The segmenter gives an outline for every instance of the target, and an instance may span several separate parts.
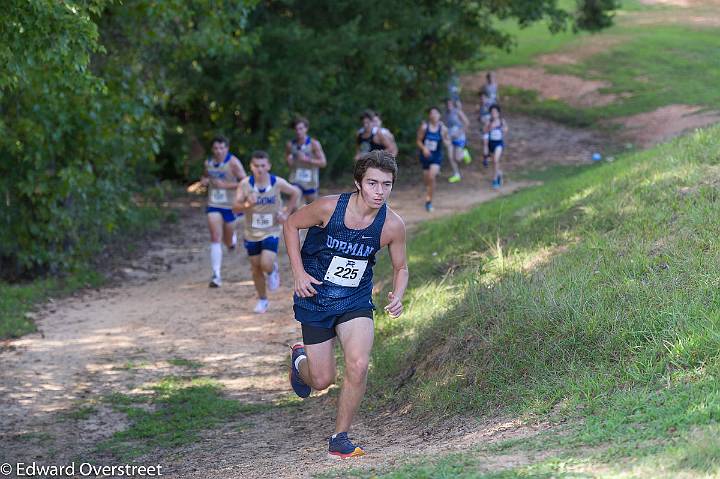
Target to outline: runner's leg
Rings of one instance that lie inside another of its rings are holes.
[[[336,422],[336,433],[348,431],[352,422],[353,417],[359,406],[365,393],[370,353],[373,344],[374,334],[374,328],[373,319],[366,317],[359,317],[337,325],[337,331],[338,337],[343,348],[345,363],[345,373],[338,403],[338,408]]]
[[[235,235],[235,228],[236,222],[235,221],[223,224],[223,241],[227,248],[230,249],[236,245],[237,239]]]
[[[335,382],[336,374],[336,364],[334,351],[335,337],[321,343],[304,345],[306,358],[299,363],[299,371],[301,379],[314,390],[324,390]]]
[[[258,255],[249,256],[252,272],[253,281],[255,286],[256,291],[259,299],[267,299],[266,286],[266,281],[265,276],[261,262],[262,254]]]
[[[460,171],[458,166],[458,162],[462,160],[462,148],[454,145],[452,145],[450,151],[449,158],[451,167],[453,171],[453,174],[459,177],[460,175]]]
[[[501,177],[502,173],[500,165],[501,158],[503,151],[503,146],[498,146],[495,148],[494,155],[494,160],[495,178]]]
[[[211,265],[214,275],[220,278],[220,274],[222,261],[222,253],[221,240],[223,232],[223,220],[222,215],[218,212],[209,212],[207,216],[211,242],[210,249]]]

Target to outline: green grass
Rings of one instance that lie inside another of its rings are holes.
[[[720,80],[720,39],[716,29],[697,25],[642,24],[637,21],[646,12],[655,13],[662,12],[671,20],[673,7],[663,6],[648,7],[635,2],[625,2],[613,26],[599,33],[575,35],[569,32],[552,35],[544,25],[538,24],[526,29],[520,29],[512,25],[502,25],[516,38],[517,46],[509,51],[492,50],[485,59],[464,64],[463,71],[472,72],[511,66],[535,64],[539,55],[558,52],[581,50],[585,44],[604,38],[615,38],[619,42],[577,64],[546,66],[548,72],[574,75],[582,78],[607,82],[611,85],[598,91],[620,95],[613,103],[605,106],[583,108],[573,107],[561,101],[541,98],[535,92],[502,86],[505,106],[514,111],[551,119],[568,125],[581,127],[598,126],[601,120],[651,111],[672,104],[690,104],[713,110],[720,109],[720,91],[707,85],[716,85]],[[676,9],[685,16],[711,17],[719,14],[717,8],[697,7],[691,10]]]
[[[192,369],[198,369],[203,366],[202,362],[187,359],[178,357],[179,358],[172,358],[167,361],[170,364],[175,366],[187,368]]]
[[[615,457],[645,457],[649,461],[678,462],[677,467],[714,467],[717,461],[717,447],[677,449],[697,427],[705,431],[720,420],[720,246],[716,239],[720,233],[720,128],[711,128],[645,152],[628,154],[612,163],[588,166],[540,186],[482,205],[472,211],[422,225],[408,243],[411,284],[405,300],[407,314],[397,321],[381,315],[376,319],[377,337],[369,382],[372,397],[379,404],[410,403],[415,413],[429,418],[492,411],[528,417],[562,417],[578,420],[580,425],[565,438],[544,438],[542,448],[554,443],[558,448],[603,447],[593,460],[606,465]]]
[[[95,271],[83,270],[69,275],[63,278],[47,278],[24,284],[10,284],[0,281],[0,339],[16,338],[28,333],[36,331],[36,327],[29,313],[37,303],[45,300],[49,297],[66,295],[84,287],[95,287],[102,283],[102,276]]]
[[[149,393],[130,395],[115,392],[103,398],[103,402],[108,404],[116,410],[127,414],[131,424],[128,429],[116,433],[97,447],[102,451],[107,451],[124,460],[129,460],[149,452],[157,448],[173,448],[197,441],[199,431],[213,428],[232,420],[243,414],[248,415],[276,408],[296,406],[298,402],[291,399],[277,401],[273,403],[247,404],[223,397],[222,388],[218,382],[207,378],[184,378],[172,376],[164,379],[149,388]]]
[[[632,39],[615,46],[606,52],[595,55],[580,64],[561,67],[555,67],[550,70],[591,79],[608,80],[613,86],[600,91],[607,93],[625,94],[629,96],[604,107],[593,108],[593,114],[600,118],[623,116],[651,110],[670,104],[683,104],[698,105],[713,109],[720,109],[720,92],[707,86],[720,83],[720,37],[715,29],[704,29],[664,26],[655,26],[651,29],[632,28]]]

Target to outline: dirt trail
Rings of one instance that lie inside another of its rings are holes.
[[[286,373],[288,346],[301,335],[291,313],[290,273],[286,255],[281,252],[282,287],[270,295],[270,307],[266,315],[253,315],[254,291],[244,251],[223,255],[224,286],[216,291],[207,287],[209,272],[205,218],[202,201],[188,200],[174,205],[181,219],[169,234],[149,244],[144,256],[123,269],[118,284],[50,303],[37,313],[39,332],[8,343],[0,350],[0,409],[2,413],[0,462],[35,461],[45,464],[63,464],[78,458],[111,464],[116,461],[95,451],[95,444],[129,425],[125,416],[100,403],[92,404],[96,410],[84,419],[69,419],[66,413],[112,392],[131,393],[166,376],[188,374],[188,369],[170,363],[179,358],[201,362],[202,366],[191,373],[221,381],[228,396],[248,403],[265,403],[289,395]],[[334,398],[325,395],[304,402],[299,408],[285,408],[238,419],[218,429],[205,432],[198,443],[178,449],[157,451],[136,461],[141,464],[162,463],[167,477],[297,477],[346,466],[325,461],[325,438],[333,426]],[[604,142],[597,135],[538,120],[512,116],[507,165],[509,181],[499,194],[489,188],[490,174],[477,160],[467,168],[462,183],[451,185],[446,182],[448,167],[444,168],[432,215],[424,212],[422,186],[409,180],[397,187],[390,203],[405,219],[410,229],[425,219],[449,215],[531,184],[513,180],[513,172],[549,164],[587,161],[591,150]],[[362,412],[353,431],[373,453],[353,466],[384,467],[406,458],[409,450],[419,454],[446,450],[513,434],[530,434],[532,430],[504,417],[485,422],[465,419],[432,427],[395,415]],[[470,141],[479,146],[478,126],[474,124]],[[529,459],[505,457],[508,466]],[[419,178],[419,167],[401,173]],[[556,154],[559,141],[566,146],[561,155]],[[288,439],[296,431],[303,442]]]

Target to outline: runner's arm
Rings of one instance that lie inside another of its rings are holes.
[[[447,127],[443,124],[441,126],[441,132],[442,140],[445,146],[448,153],[448,155],[450,155],[452,151],[452,146]]]
[[[279,223],[283,224],[292,212],[296,210],[297,205],[302,194],[302,191],[296,186],[292,185],[282,178],[277,178],[277,185],[280,191],[280,192],[290,196],[289,200],[285,204],[282,210],[278,213],[277,218]]]
[[[233,212],[237,214],[239,213],[243,213],[249,210],[255,205],[256,199],[254,194],[250,195],[246,195],[242,187],[243,183],[248,181],[246,176],[238,185],[236,192],[235,200],[232,207]]]
[[[380,129],[378,133],[381,137],[382,144],[385,148],[393,157],[397,156],[398,150],[396,143],[393,137],[384,129]]]
[[[284,239],[294,278],[294,289],[296,294],[301,297],[310,297],[316,294],[313,284],[322,284],[322,282],[312,277],[305,271],[300,254],[300,237],[299,230],[316,226],[324,225],[332,214],[337,203],[338,196],[322,197],[294,213],[284,222],[283,229]]]
[[[402,300],[408,284],[409,274],[406,253],[406,232],[404,223],[399,217],[393,213],[394,219],[392,222],[391,238],[388,245],[388,249],[393,269],[393,289],[388,295],[389,304],[384,308],[392,317],[397,317],[402,314],[403,310]]]
[[[425,146],[423,142],[425,133],[427,127],[424,121],[420,126],[417,131],[416,138],[416,144],[422,153],[425,158],[430,157],[430,152]]]
[[[324,153],[323,149],[319,141],[313,139],[311,142],[313,155],[311,159],[310,158],[311,163],[320,168],[326,167],[327,163],[326,157]]]
[[[293,166],[294,161],[293,157],[292,150],[291,142],[289,140],[286,144],[286,150],[285,148],[286,156],[286,160],[289,166]]]
[[[458,111],[460,119],[463,124],[463,126],[466,130],[468,128],[470,123],[468,118],[462,109],[459,109]]]

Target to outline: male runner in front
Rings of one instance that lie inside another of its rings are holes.
[[[401,218],[386,205],[396,177],[397,167],[394,157],[382,149],[362,155],[354,166],[355,192],[323,197],[292,214],[284,226],[285,239],[294,277],[294,311],[296,319],[301,323],[304,342],[293,345],[291,357],[290,382],[295,392],[301,397],[308,397],[312,389],[323,390],[335,381],[336,371],[334,346],[336,335],[342,346],[345,362],[345,375],[338,403],[335,431],[329,441],[329,455],[344,458],[363,455],[365,450],[352,443],[348,436],[353,417],[365,393],[369,360],[374,334],[373,322],[372,281],[376,253],[384,246],[388,246],[393,269],[393,291],[388,294],[389,303],[384,309],[394,318],[403,312],[402,299],[409,280],[405,248],[405,227]],[[301,251],[298,231],[304,228],[309,229]]]
[[[319,185],[319,169],[324,168],[327,164],[326,158],[320,142],[308,135],[309,123],[307,119],[301,117],[294,120],[292,126],[295,131],[296,137],[286,143],[286,159],[290,169],[290,182],[301,189],[306,203],[314,201],[317,197]]]
[[[212,139],[212,157],[207,159],[205,163],[205,168],[201,183],[208,187],[208,198],[206,211],[211,240],[210,254],[211,258],[212,276],[208,287],[216,288],[221,286],[222,239],[230,251],[235,249],[237,238],[235,232],[235,224],[236,216],[232,210],[232,204],[237,186],[242,179],[247,176],[239,159],[229,152],[229,140],[223,136],[218,136]]]
[[[269,173],[271,166],[268,154],[263,151],[256,151],[252,154],[250,166],[252,175],[242,180],[238,189],[233,210],[245,213],[245,245],[251,264],[253,280],[259,300],[254,309],[254,313],[265,313],[269,304],[266,292],[266,283],[265,274],[267,274],[267,288],[274,292],[279,286],[280,281],[277,260],[280,228],[290,213],[295,210],[301,194],[300,189],[290,184],[285,180]],[[290,196],[287,205],[283,207],[281,193]]]

